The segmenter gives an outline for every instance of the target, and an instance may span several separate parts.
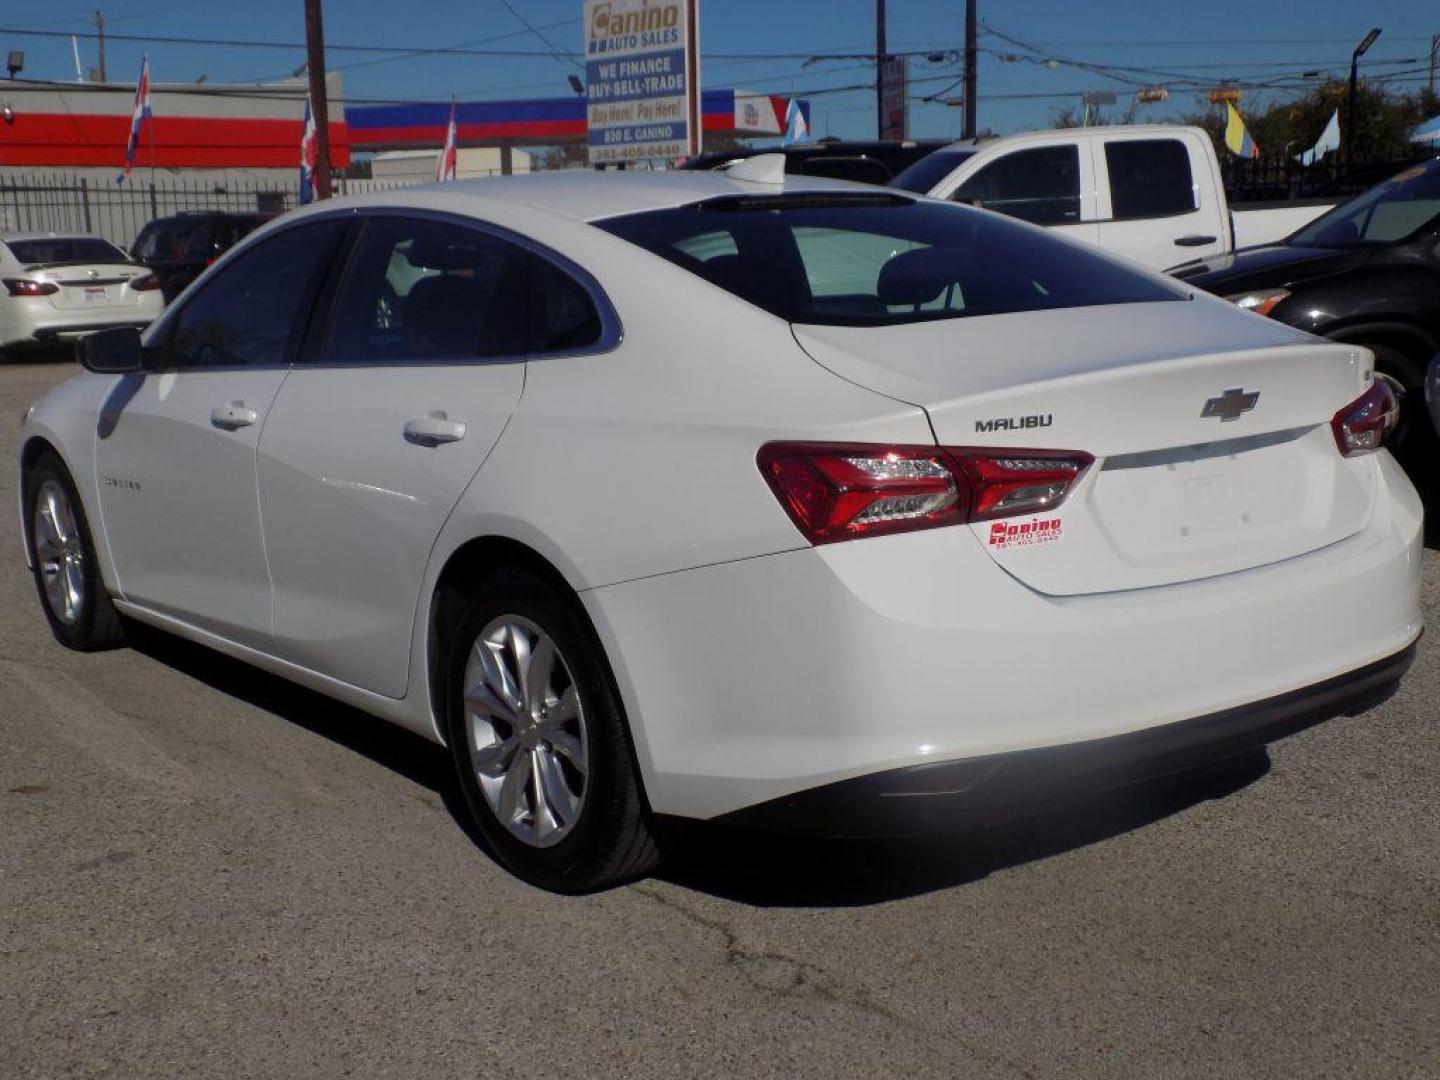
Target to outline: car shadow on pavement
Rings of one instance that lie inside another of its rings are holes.
[[[674,857],[657,876],[678,885],[737,902],[763,907],[844,907],[876,904],[969,884],[1004,869],[1062,854],[1145,826],[1209,800],[1227,797],[1262,778],[1271,769],[1268,752],[1263,749],[1196,771],[1148,781],[1047,810],[1033,818],[951,836],[895,840],[819,840],[758,833],[707,824],[689,826]]]
[[[830,841],[788,837],[706,824],[685,825],[658,879],[751,906],[845,907],[870,905],[964,885],[1009,867],[1040,860],[1132,831],[1211,799],[1224,798],[1263,777],[1269,770],[1269,756],[1262,750],[1207,769],[1144,783],[1050,810],[1032,819],[957,836],[883,841]],[[493,853],[470,821],[447,751],[411,732],[198,645],[142,625],[126,623],[130,644],[135,650],[212,687],[359,754],[436,793],[455,822],[492,859]]]
[[[209,649],[148,626],[126,620],[127,643],[132,649],[234,698],[243,701],[358,754],[436,793],[452,818],[477,845],[493,858],[493,853],[469,819],[447,749],[384,720]]]

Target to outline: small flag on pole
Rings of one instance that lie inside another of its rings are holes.
[[[306,205],[315,199],[315,186],[314,179],[318,156],[318,134],[311,107],[310,99],[307,94],[304,113],[304,120],[300,145],[299,182],[299,205]]]
[[[1239,113],[1232,102],[1227,102],[1227,120],[1224,136],[1226,146],[1233,153],[1240,157],[1254,159],[1260,156],[1260,150],[1249,134]]]
[[[436,180],[442,182],[455,179],[457,167],[457,130],[455,101],[452,95],[452,99],[445,138],[438,161]]]
[[[142,63],[132,110],[132,120],[126,147],[122,171],[116,178],[116,184],[122,184],[130,174],[143,125],[147,119],[153,120],[150,89],[150,78],[148,62],[148,54],[142,58]]]
[[[1296,160],[1307,166],[1313,164],[1321,159],[1329,152],[1340,149],[1340,129],[1337,108],[1326,126],[1319,139],[1313,148],[1297,156]]]
[[[785,122],[786,128],[782,141],[782,146],[788,146],[809,141],[809,132],[808,125],[803,112],[797,100],[791,96],[787,106]]]

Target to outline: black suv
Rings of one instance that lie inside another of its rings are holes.
[[[1436,437],[1425,414],[1423,383],[1428,362],[1440,349],[1440,158],[1406,170],[1332,210],[1284,240],[1180,266],[1169,272],[1188,283],[1225,297],[1250,310],[1337,341],[1362,345],[1374,351],[1377,370],[1399,382],[1405,391],[1400,428],[1393,441],[1396,455],[1423,487],[1440,487],[1440,470],[1433,459]]]
[[[160,282],[164,298],[168,304],[192,281],[222,254],[260,225],[271,219],[271,214],[204,211],[185,213],[151,221],[139,233],[131,249],[131,257],[155,273]]]
[[[816,142],[797,144],[786,147],[746,147],[690,159],[681,168],[689,170],[714,170],[760,154],[781,153],[786,156],[786,173],[853,181],[882,186],[920,159],[949,144],[946,140],[854,141],[823,139]]]

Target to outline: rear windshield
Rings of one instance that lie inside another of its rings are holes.
[[[104,240],[90,237],[60,238],[50,237],[40,239],[7,241],[6,245],[17,261],[27,265],[39,264],[126,263],[131,260],[116,247]]]
[[[940,150],[920,159],[901,172],[891,180],[889,186],[921,194],[929,194],[944,178],[975,154],[974,150]]]
[[[1187,294],[1088,251],[992,213],[962,207],[879,194],[873,197],[764,196],[731,198],[603,220],[597,226],[638,245],[777,316],[794,323],[869,326],[1035,310],[1185,299]]]

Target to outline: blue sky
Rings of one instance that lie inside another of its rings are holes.
[[[992,29],[1026,44],[1018,45],[981,29],[979,123],[1000,133],[1049,125],[1055,107],[1076,104],[1084,90],[1115,89],[1125,103],[1135,86],[1078,63],[1162,71],[1123,73],[1131,81],[1170,84],[1170,102],[1141,109],[1141,118],[1166,119],[1197,107],[1193,92],[1173,92],[1183,80],[1304,81],[1308,70],[1345,72],[1352,47],[1372,25],[1385,31],[1362,63],[1371,75],[1398,75],[1397,88],[1413,89],[1422,84],[1432,34],[1440,31],[1440,5],[1414,0],[1372,0],[1368,3],[1212,0],[1204,4],[1127,0],[1081,3],[1071,0],[980,1],[980,19]],[[347,97],[413,100],[507,98],[566,94],[566,75],[578,69],[564,56],[513,58],[383,56],[340,51],[337,45],[464,46],[544,51],[578,48],[581,0],[508,0],[462,0],[327,0],[325,14],[330,66],[344,69]],[[801,58],[741,58],[732,54],[822,54],[874,50],[874,0],[701,0],[704,84],[803,94],[873,80],[873,71],[854,59],[805,63]],[[302,0],[115,0],[64,0],[26,4],[0,3],[0,49],[25,49],[29,77],[73,78],[70,40],[20,37],[3,29],[83,31],[98,2],[113,33],[302,42]],[[301,51],[109,41],[107,59],[111,79],[132,79],[142,51],[150,52],[155,81],[254,81],[286,76],[304,59]],[[889,0],[890,51],[955,51],[963,33],[962,0]],[[873,90],[812,94],[812,120],[816,135],[873,136]],[[938,137],[958,134],[961,109],[914,102],[910,134]],[[912,59],[912,90],[917,96],[944,91],[960,72],[948,57],[937,64]],[[1247,91],[1247,103],[1288,96],[1279,88]],[[95,43],[81,41],[82,62],[94,65]],[[541,32],[527,31],[520,16]]]

